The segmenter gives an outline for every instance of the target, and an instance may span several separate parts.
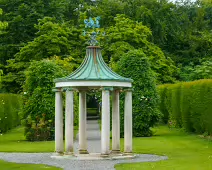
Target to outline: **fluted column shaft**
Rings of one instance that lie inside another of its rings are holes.
[[[132,153],[132,92],[131,90],[127,90],[125,93],[125,99],[124,116],[124,152],[127,153]]]
[[[55,152],[59,154],[62,154],[64,152],[63,135],[63,108],[62,93],[61,89],[56,89],[55,92]]]
[[[67,89],[66,92],[66,101],[65,118],[65,142],[66,154],[72,154],[73,152],[74,136],[74,104],[73,100],[74,96],[74,92],[70,89]]]
[[[115,153],[120,152],[120,119],[119,102],[119,92],[118,90],[114,90],[113,92],[112,99],[112,152]]]
[[[86,92],[84,91],[80,91],[79,94],[79,152],[80,154],[84,154],[88,153],[87,150],[87,130],[86,125],[87,127],[86,109],[87,111],[86,106]]]
[[[109,90],[105,89],[103,89],[102,92],[102,119],[101,124],[102,122],[101,137],[101,154],[104,155],[108,155],[110,151],[110,94]]]

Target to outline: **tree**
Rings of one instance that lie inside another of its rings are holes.
[[[0,70],[0,91],[2,87],[1,81],[2,83],[2,78],[3,72],[4,71]]]
[[[4,33],[4,31],[8,26],[8,22],[3,21],[5,22],[0,21],[0,35]],[[3,11],[0,7],[0,17],[3,13]]]
[[[2,16],[3,20],[9,21],[8,22],[7,34],[2,35],[0,39],[0,57],[2,60],[2,64],[6,64],[6,60],[10,59],[14,59],[14,55],[19,51],[19,48],[26,44],[28,41],[32,41],[35,36],[36,31],[37,31],[34,25],[38,23],[38,19],[41,19],[46,16],[52,17],[57,19],[58,21],[62,21],[63,15],[63,11],[65,11],[66,4],[67,0],[41,0],[37,1],[33,0],[26,1],[18,0],[2,0],[1,2],[0,0],[0,5],[5,13]]]
[[[202,79],[212,79],[212,58],[211,56],[207,58],[206,58],[201,61],[199,65],[195,65],[192,63],[190,63],[190,65],[181,68],[180,76],[181,80],[186,81],[192,81]]]
[[[81,56],[85,53],[81,49],[85,47],[84,45],[85,41],[83,36],[81,36],[82,30],[74,28],[69,22],[65,22],[61,24],[56,22],[55,18],[46,17],[38,21],[40,22],[34,27],[39,31],[36,34],[37,37],[32,41],[27,44],[15,55],[15,59],[8,60],[8,64],[5,68],[7,74],[3,78],[4,88],[8,91],[18,93],[16,92],[20,92],[22,86],[25,80],[24,71],[29,65],[30,60],[38,60],[38,61],[43,59],[48,58],[55,56],[59,56],[63,58],[72,57],[72,63],[78,66],[82,60]]]
[[[123,15],[116,15],[118,16],[113,19],[115,20],[115,24],[114,26],[110,26],[109,28],[104,31],[106,31],[106,35],[105,40],[103,43],[104,48],[104,52],[103,56],[108,55],[110,60],[110,58],[111,58],[113,62],[117,62],[122,56],[123,55],[129,51],[136,49],[141,49],[149,59],[151,65],[151,69],[154,71],[157,81],[157,83],[169,83],[174,82],[175,67],[173,62],[170,58],[166,57],[162,51],[157,46],[150,42],[151,37],[152,35],[150,29],[142,24],[141,22],[136,22],[130,19]]]
[[[4,21],[0,21],[0,37],[4,35],[6,32],[7,31],[5,31],[8,26],[8,22]],[[0,7],[0,18],[3,13],[3,11]],[[4,62],[3,61],[4,59],[0,57],[0,64]],[[0,47],[0,49],[1,49],[1,48]]]

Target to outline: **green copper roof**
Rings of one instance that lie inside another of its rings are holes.
[[[80,67],[76,70],[70,75],[66,77],[57,79],[56,78],[55,82],[72,81],[81,80],[92,80],[111,81],[119,81],[132,82],[132,79],[126,78],[121,76],[114,72],[107,66],[102,57],[100,47],[93,46],[89,46],[86,50],[86,56]]]

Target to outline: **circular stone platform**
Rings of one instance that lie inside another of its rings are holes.
[[[52,154],[53,153],[1,153],[0,151],[0,159],[11,162],[22,163],[39,164],[43,164],[62,168],[65,170],[76,170],[100,170],[98,169],[105,170],[115,170],[114,165],[124,163],[146,162],[152,162],[164,160],[169,159],[165,156],[161,156],[146,154],[137,154],[135,158],[131,159],[114,159],[110,160],[106,159],[87,160],[67,159],[59,159],[51,158]]]
[[[51,158],[62,159],[80,160],[108,160],[117,160],[128,159],[132,159],[136,157],[136,155],[134,154],[111,154],[107,156],[108,155],[104,156],[103,156],[99,153],[91,153],[87,154],[83,154],[67,155],[52,155]]]

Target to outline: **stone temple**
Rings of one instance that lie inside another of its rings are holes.
[[[132,79],[123,77],[112,71],[105,63],[101,54],[101,48],[97,46],[88,46],[86,50],[86,56],[80,67],[69,76],[62,78],[55,79],[55,149],[56,155],[74,155],[73,149],[74,141],[73,131],[74,114],[78,114],[78,113],[74,113],[74,91],[78,91],[79,95],[79,154],[89,154],[87,150],[86,116],[87,112],[86,105],[86,94],[91,90],[98,91],[102,91],[101,135],[101,153],[99,153],[100,157],[109,157],[114,154],[131,155],[132,151]],[[124,153],[120,153],[120,122],[119,99],[120,92],[125,94],[124,121]],[[112,97],[112,149],[110,149],[110,94]],[[62,93],[66,92],[65,113],[65,133],[63,132],[63,108]],[[65,150],[64,152],[63,135],[64,133],[65,135]]]

